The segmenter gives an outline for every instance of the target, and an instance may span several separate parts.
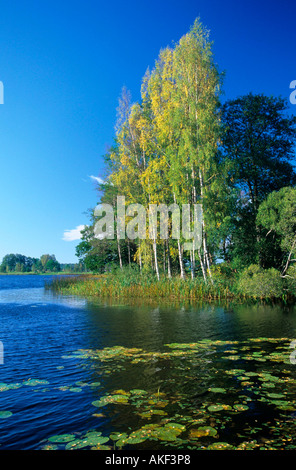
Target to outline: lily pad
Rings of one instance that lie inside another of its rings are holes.
[[[5,391],[15,389],[22,387],[22,384],[20,383],[7,384],[5,383],[0,383],[0,392],[3,391]]]
[[[100,399],[93,402],[92,403],[93,406],[97,407],[101,407],[105,406],[109,404],[115,404],[113,403],[120,404],[128,404],[128,397],[127,397],[124,395],[106,395],[108,396],[104,396]]]
[[[213,412],[221,411],[224,410],[224,406],[219,404],[215,404],[217,405],[211,405],[208,407],[208,411]]]
[[[232,406],[234,407],[233,408],[238,411],[245,411],[249,409],[250,408],[246,405],[242,404],[236,404]]]
[[[97,387],[101,385],[101,383],[99,382],[92,382],[91,384],[90,382],[90,387]]]
[[[82,448],[95,446],[103,444],[109,441],[109,438],[101,435],[103,433],[99,432],[88,432],[83,438],[72,441],[67,444],[66,447],[67,450],[72,449],[80,449]]]
[[[50,442],[59,443],[69,442],[75,440],[75,435],[71,434],[63,434],[61,435],[57,435],[53,436],[48,439]]]
[[[129,436],[125,433],[113,433],[110,435],[110,439],[114,441],[117,441],[121,439],[125,439]]]
[[[212,444],[207,447],[208,450],[231,450],[235,447],[225,442],[217,442]]]
[[[0,411],[0,417],[1,419],[5,419],[11,416],[12,416],[13,413],[9,411]]]
[[[34,386],[42,384],[46,384],[50,383],[46,380],[34,379],[29,379],[26,381],[22,383],[25,385],[30,386]]]
[[[267,395],[269,398],[276,399],[285,398],[285,395],[280,393],[267,393]]]
[[[143,395],[146,395],[147,393],[147,391],[139,389],[133,389],[129,391],[131,392],[130,393],[133,395],[138,395],[136,396],[141,395],[139,396]]]
[[[189,434],[189,438],[192,439],[208,436],[214,437],[217,433],[217,430],[210,426],[202,426],[196,429],[191,429],[191,430]]]

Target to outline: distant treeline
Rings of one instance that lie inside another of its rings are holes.
[[[28,273],[32,272],[34,273],[57,272],[84,272],[85,268],[83,263],[70,264],[63,264],[59,263],[54,255],[45,254],[38,258],[28,257],[24,255],[20,254],[8,254],[4,256],[4,257],[0,265],[0,272],[5,273],[17,272],[18,273]]]

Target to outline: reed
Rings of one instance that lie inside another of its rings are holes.
[[[199,278],[183,280],[178,277],[174,277],[170,279],[163,277],[158,280],[152,273],[142,274],[137,270],[128,268],[123,270],[98,276],[80,276],[68,278],[55,278],[48,287],[57,292],[85,297],[118,298],[164,299],[179,300],[223,300],[237,297],[234,286],[228,280],[220,281],[216,281],[213,285],[205,282]]]

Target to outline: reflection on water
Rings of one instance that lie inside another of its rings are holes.
[[[8,289],[0,291],[0,303],[12,303],[20,305],[31,305],[31,307],[45,306],[49,304],[56,304],[63,305],[74,308],[81,308],[85,307],[86,303],[85,299],[80,299],[73,297],[69,297],[53,296],[51,292],[42,290],[44,288],[24,288],[26,289],[10,290]],[[36,305],[32,305],[33,301]]]
[[[0,366],[0,443],[2,449],[37,449],[54,434],[74,433],[76,437],[93,429],[103,432],[104,436],[127,427],[148,423],[181,414],[180,401],[190,418],[205,420],[202,410],[209,403],[208,388],[227,388],[235,393],[242,393],[244,388],[245,403],[252,397],[252,406],[260,407],[260,414],[266,405],[264,401],[254,401],[257,383],[241,386],[248,376],[235,387],[237,376],[227,376],[227,370],[244,369],[249,372],[270,371],[279,364],[264,362],[264,354],[270,354],[284,346],[280,343],[260,343],[259,363],[256,354],[256,343],[252,343],[252,349],[248,351],[249,338],[288,338],[292,341],[296,336],[296,324],[295,307],[284,307],[279,305],[189,304],[146,302],[139,301],[131,305],[107,301],[91,301],[74,297],[62,297],[44,289],[44,283],[51,279],[47,276],[10,276],[0,276],[0,339],[4,346],[4,364]],[[126,404],[96,409],[92,404],[118,390],[128,392],[133,389],[141,389],[150,394],[164,392],[162,409],[151,395],[144,399],[132,394],[120,399]],[[181,344],[196,343],[209,340],[206,348],[197,349],[192,356],[186,349],[178,355],[174,349],[168,349],[168,344]],[[112,359],[106,362],[97,351],[121,347]],[[283,384],[289,388],[289,402],[293,399],[295,377],[289,376],[290,381]],[[257,359],[254,371],[250,369],[246,351]],[[146,353],[134,352],[132,358],[128,356],[127,348],[137,348]],[[195,407],[202,415],[198,417],[192,411],[192,399]],[[79,350],[87,351],[85,358],[74,354]],[[233,356],[233,364],[222,357],[226,354]],[[280,395],[281,387],[277,383],[276,396]],[[282,370],[277,370],[275,377],[282,377]],[[233,348],[228,342],[238,341]],[[148,404],[154,414],[149,416]],[[296,371],[290,366],[290,375]],[[218,341],[224,342],[221,350]]]

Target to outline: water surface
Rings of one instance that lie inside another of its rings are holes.
[[[263,355],[274,353],[296,337],[296,316],[295,307],[252,305],[219,305],[203,304],[191,305],[161,304],[115,305],[108,302],[93,302],[74,297],[59,296],[44,288],[45,283],[50,281],[50,276],[30,275],[0,275],[0,337],[4,350],[4,363],[0,365],[0,449],[39,449],[52,444],[59,448],[59,444],[47,440],[56,435],[72,434],[78,440],[91,430],[108,437],[115,432],[130,432],[148,425],[164,425],[177,419],[186,429],[183,445],[189,448],[207,446],[218,437],[194,437],[192,430],[202,425],[210,425],[219,432],[219,439],[234,444],[251,439],[249,428],[243,429],[243,438],[238,437],[242,423],[248,421],[248,427],[254,426],[254,415],[268,428],[267,423],[274,425],[280,420],[290,423],[286,435],[293,429],[294,410],[295,366],[288,361],[283,363],[277,356],[269,356],[274,362],[266,362]],[[275,398],[282,392],[290,405],[269,403],[267,393],[258,400],[254,394],[262,389],[261,382],[245,385],[247,377],[237,380],[244,372],[235,375],[232,371],[239,369],[257,374],[264,385],[274,386],[270,377],[280,378],[280,383],[276,383]],[[232,405],[242,403],[246,406],[245,415],[239,415],[232,407],[231,414],[224,419],[221,415],[209,416],[206,411],[211,404],[226,404],[226,394],[212,396],[208,390],[212,388],[230,387],[233,393]],[[165,446],[182,446],[180,432],[176,441],[157,437],[148,441],[140,439],[139,445],[148,448],[161,448]],[[126,392],[127,399],[102,406],[100,400],[119,390],[122,398]],[[206,341],[209,346],[196,349],[193,355],[179,345]],[[271,438],[266,430],[257,428],[256,443]],[[107,361],[97,351],[108,351],[104,348],[110,348],[113,359]],[[129,391],[135,389],[147,392],[140,400]],[[279,342],[262,341],[263,337],[278,339]],[[132,358],[128,353],[129,348],[137,348]],[[183,357],[175,355],[175,351],[185,351]],[[256,337],[261,348],[256,353]],[[122,347],[122,353],[116,353],[116,346]],[[230,426],[230,419],[235,425],[232,432]],[[109,440],[106,445],[112,447],[114,442]],[[226,353],[233,357],[227,361]]]

